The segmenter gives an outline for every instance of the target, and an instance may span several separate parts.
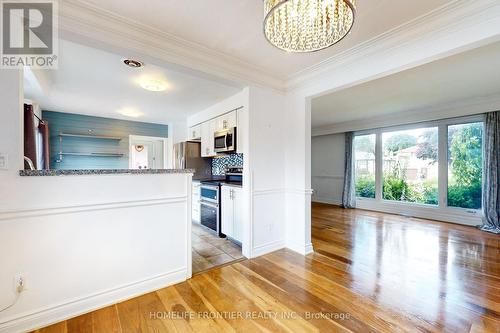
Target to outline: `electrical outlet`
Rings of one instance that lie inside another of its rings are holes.
[[[8,155],[3,153],[0,153],[0,170],[7,170],[8,168]]]
[[[22,293],[25,289],[26,291],[26,280],[23,274],[16,274],[16,275],[14,278],[14,286],[16,293]]]

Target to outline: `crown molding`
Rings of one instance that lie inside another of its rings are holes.
[[[367,130],[386,127],[438,120],[473,115],[500,110],[500,94],[483,96],[472,99],[462,100],[455,102],[404,111],[367,118],[327,125],[313,128],[311,134],[313,137],[355,131]]]
[[[465,37],[472,39],[476,37],[471,35],[470,31],[479,24],[488,24],[489,30],[483,31],[485,35],[493,29],[500,35],[500,2],[496,0],[478,0],[474,1],[464,0],[455,0],[436,9],[342,52],[338,53],[324,61],[289,76],[286,80],[286,90],[290,91],[307,88],[326,76],[343,72],[346,68],[355,69],[357,64],[377,56],[391,57],[396,54],[400,58],[411,58],[415,50],[405,46],[412,45],[434,44],[438,41],[456,39],[459,32],[464,38],[464,43],[469,42]],[[478,36],[477,40],[484,37]],[[462,52],[466,49],[458,50]]]
[[[269,87],[283,91],[285,86],[285,82],[269,74],[265,71],[247,62],[201,45],[175,36],[137,21],[131,20],[83,1],[75,0],[65,0],[60,2],[59,11],[59,27],[61,36],[73,40],[81,40],[116,49],[124,49],[156,59],[160,61],[176,65],[189,71],[193,71],[240,85],[253,85]]]
[[[488,36],[496,35],[500,37],[500,0],[456,0],[449,3],[349,49],[339,53],[319,63],[287,77],[280,78],[257,66],[226,54],[175,36],[140,22],[134,21],[80,0],[63,0],[60,5],[59,24],[62,37],[106,47],[146,56],[213,79],[240,86],[253,85],[272,88],[281,92],[291,92],[319,87],[324,90],[344,86],[331,80],[336,77],[357,76],[351,74],[358,70],[359,64],[369,62],[373,68],[378,59],[385,59],[397,56],[398,62],[407,62],[408,68],[427,62],[469,49],[480,46],[479,41],[486,43],[496,40],[485,41]],[[463,45],[462,49],[447,48],[450,41]],[[425,52],[427,46],[436,49],[434,58]],[[436,45],[441,46],[439,57]],[[366,74],[365,79],[374,79]],[[406,69],[400,66],[396,71]],[[384,75],[392,74],[386,71]],[[313,93],[319,93],[318,89]]]

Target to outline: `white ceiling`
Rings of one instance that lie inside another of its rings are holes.
[[[296,73],[321,62],[342,51],[357,45],[452,1],[451,0],[357,0],[357,16],[355,25],[350,35],[338,44],[326,50],[309,54],[291,54],[276,49],[267,42],[262,32],[263,14],[263,0],[149,0],[146,5],[144,1],[126,0],[88,0],[84,2],[131,20],[139,22],[188,41],[194,42],[242,60],[259,68],[274,76],[285,79]]]
[[[205,109],[237,93],[243,87],[229,86],[185,73],[146,63],[146,67],[139,69],[129,68],[122,63],[123,56],[107,52],[62,40],[59,47],[59,65],[58,70],[29,72],[25,73],[25,98],[35,101],[45,110],[82,114],[105,117],[160,123],[167,123],[171,121],[184,120],[189,116]],[[142,89],[139,85],[139,81],[145,78],[161,79],[168,83],[167,91],[153,92]],[[120,114],[123,110],[135,117]]]
[[[459,101],[500,94],[500,68],[498,60],[500,56],[500,43],[496,43],[408,70],[386,77],[317,98],[312,101],[312,127],[316,128],[333,124],[402,112],[422,112],[431,107],[449,104]]]

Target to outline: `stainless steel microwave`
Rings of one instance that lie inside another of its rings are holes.
[[[217,153],[227,153],[236,151],[236,127],[214,133],[214,151]]]

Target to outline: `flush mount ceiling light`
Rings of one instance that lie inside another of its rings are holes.
[[[132,59],[124,59],[123,62],[126,65],[132,68],[140,68],[144,66],[144,65],[145,64],[140,61]]]
[[[136,109],[131,107],[124,107],[126,108],[119,109],[117,112],[122,115],[128,117],[137,118],[142,116],[143,114],[143,113]]]
[[[283,50],[290,52],[313,52],[327,48],[335,44],[341,40],[349,33],[353,26],[356,12],[355,5],[355,0],[264,0],[264,10],[265,14],[264,25],[264,33],[268,41],[273,45]]]
[[[167,83],[161,80],[153,79],[142,79],[139,84],[144,89],[149,90],[147,91],[159,92],[163,91],[167,89]]]

